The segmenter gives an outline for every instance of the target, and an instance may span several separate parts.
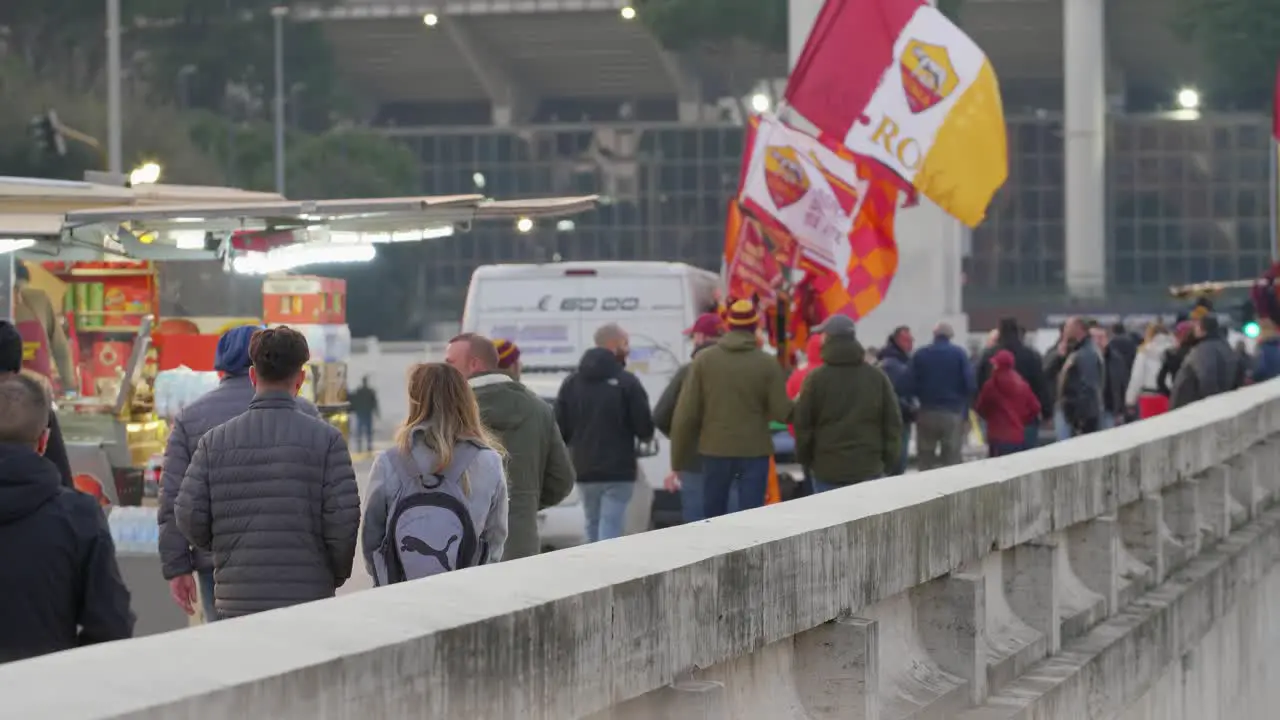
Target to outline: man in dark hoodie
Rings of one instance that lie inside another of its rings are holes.
[[[246,412],[256,393],[248,373],[250,366],[249,343],[257,327],[245,326],[230,330],[222,335],[216,349],[214,367],[223,376],[219,385],[184,408],[173,422],[164,455],[158,513],[160,551],[163,576],[169,581],[172,599],[189,615],[194,614],[198,594],[207,622],[216,619],[214,604],[213,560],[210,554],[194,550],[174,522],[174,503],[186,472],[200,440],[209,430]],[[315,418],[320,416],[313,404],[302,398],[297,398],[299,409]]]
[[[897,398],[903,426],[899,460],[888,472],[893,475],[903,475],[907,469],[911,426],[914,421],[917,405],[914,388],[914,381],[910,361],[914,340],[909,328],[900,325],[889,337],[885,347],[878,354],[879,367],[889,378],[894,388]]]
[[[476,397],[483,423],[496,433],[507,452],[508,508],[508,535],[502,557],[503,561],[536,555],[542,550],[537,525],[537,511],[558,504],[571,493],[575,479],[574,470],[550,406],[515,379],[502,366],[502,359],[495,343],[484,337],[468,333],[453,338],[446,349],[445,361],[465,375]]]
[[[50,402],[40,384],[27,376],[9,375],[0,380],[0,451],[0,588],[0,664],[86,645],[130,638],[134,625],[129,593],[121,578],[108,525],[94,498],[63,487],[57,469],[41,456],[48,445]]]
[[[667,480],[668,490],[679,489],[683,522],[695,522],[705,518],[704,499],[704,480],[700,459],[694,467],[673,474],[678,481],[678,485]],[[661,395],[654,408],[653,417],[656,428],[670,439],[676,406],[691,363],[686,363],[678,369]],[[715,343],[723,333],[723,327],[719,315],[715,313],[705,313],[697,318],[694,324],[685,333],[693,342],[692,358]]]
[[[23,340],[16,327],[11,323],[0,320],[0,376],[11,376],[22,372]],[[47,415],[49,419],[49,438],[43,454],[45,459],[57,466],[63,487],[74,488],[73,476],[60,427],[55,413],[51,412]]]
[[[1026,346],[1022,338],[1022,333],[1015,318],[1002,318],[999,324],[996,345],[985,350],[978,364],[977,371],[977,385],[980,391],[992,374],[992,361],[995,355],[1002,350],[1007,350],[1013,355],[1015,372],[1027,383],[1039,402],[1042,409],[1042,416],[1047,419],[1052,416],[1053,406],[1050,384],[1045,376],[1043,359],[1036,351]],[[1027,426],[1025,441],[1027,448],[1035,448],[1039,443],[1039,427],[1037,423],[1032,423]]]
[[[638,475],[637,442],[651,442],[655,429],[647,393],[638,379],[624,368],[629,348],[629,336],[619,325],[611,323],[598,328],[594,338],[596,347],[585,352],[577,370],[565,379],[557,396],[555,414],[562,436],[570,451],[583,501],[588,542],[611,539],[624,534],[626,512]]]
[[[793,413],[799,463],[812,471],[815,494],[881,477],[899,461],[903,427],[897,395],[889,378],[878,368],[867,363],[864,349],[856,339],[854,321],[845,315],[834,315],[817,328],[824,336],[822,351],[823,364],[807,377]]]

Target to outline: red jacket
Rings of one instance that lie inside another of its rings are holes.
[[[794,401],[800,393],[804,380],[811,371],[823,364],[821,358],[822,334],[814,334],[809,337],[806,348],[807,363],[805,367],[794,371],[787,380],[786,387],[789,398]],[[794,427],[789,425],[788,429],[794,438]]]
[[[975,407],[976,412],[987,424],[987,441],[1019,445],[1024,442],[1026,427],[1038,418],[1041,410],[1040,403],[1026,381],[1016,372],[1014,356],[1007,350],[1001,350],[992,359],[993,373],[980,391]]]

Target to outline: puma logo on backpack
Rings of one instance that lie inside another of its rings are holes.
[[[411,457],[396,451],[397,469],[406,481],[390,505],[386,534],[374,557],[375,581],[378,586],[416,579],[483,564],[487,560],[488,548],[479,538],[459,480],[482,450],[475,443],[461,441],[455,449],[451,464],[440,473],[424,474]]]

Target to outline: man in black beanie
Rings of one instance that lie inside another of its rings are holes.
[[[0,320],[0,376],[14,375],[22,372],[23,348],[23,339],[14,325],[8,321]],[[43,457],[57,466],[64,487],[74,488],[73,476],[70,466],[64,442],[55,413],[50,412],[48,417],[49,437]]]

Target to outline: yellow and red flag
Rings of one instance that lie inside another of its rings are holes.
[[[784,282],[783,272],[774,254],[767,245],[759,228],[754,222],[744,216],[736,201],[731,201],[728,211],[724,260],[726,280],[729,296],[736,299],[757,297],[762,307],[771,306],[776,300],[778,290]]]
[[[855,154],[878,160],[949,213],[973,228],[982,221],[992,197],[1007,178],[1007,141],[998,81],[988,59],[972,40],[925,0],[826,0],[787,84],[786,99],[791,108]]]

